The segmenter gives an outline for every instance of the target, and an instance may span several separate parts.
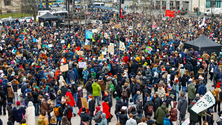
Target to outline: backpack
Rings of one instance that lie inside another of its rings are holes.
[[[158,72],[156,70],[154,73],[154,78],[158,78]]]
[[[52,92],[50,92],[50,99],[52,100],[56,99],[56,94]]]
[[[36,125],[44,125],[44,119],[40,118],[38,118],[38,124]]]
[[[148,106],[147,111],[147,113],[152,114],[153,110],[153,106]]]
[[[121,96],[127,98],[128,97],[127,88],[125,90],[123,87],[121,95],[123,95]]]
[[[59,114],[59,109],[61,106],[57,107],[55,107],[54,110],[55,117],[56,116],[60,115]]]
[[[218,94],[218,99],[221,100],[222,100],[222,92],[221,90]]]
[[[113,91],[114,91],[114,86],[111,82],[109,85],[110,86],[110,90]]]

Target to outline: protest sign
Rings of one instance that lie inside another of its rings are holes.
[[[34,30],[33,29],[32,34],[36,34],[38,33]]]
[[[141,26],[140,22],[139,24],[138,22],[137,27],[140,28]]]
[[[86,67],[86,62],[78,62],[79,68],[86,68],[87,66]]]
[[[40,37],[38,40],[40,44],[42,39]]]
[[[92,33],[97,33],[99,31],[96,29],[92,29]]]
[[[201,112],[206,109],[207,109],[215,104],[215,98],[213,94],[209,91],[200,99],[199,99],[191,109],[192,110],[197,114]]]
[[[17,54],[16,57],[22,57],[24,55],[22,54]]]
[[[110,45],[108,47],[108,52],[112,54],[114,54],[114,46]]]
[[[190,119],[188,118],[181,124],[184,125],[189,125],[190,123]]]
[[[118,24],[114,25],[115,28],[119,28],[120,30],[121,26],[120,24]]]
[[[173,38],[171,32],[169,35],[169,39],[172,39]]]
[[[38,50],[41,49],[41,44],[38,44]]]
[[[81,98],[82,107],[86,109],[90,109],[88,107],[87,99],[82,97]]]
[[[83,55],[83,51],[77,51],[77,55]]]
[[[105,55],[106,55],[106,51],[102,51],[102,54]]]
[[[100,60],[104,59],[104,55],[102,54],[100,54]]]
[[[87,39],[85,39],[85,45],[90,45],[90,41]]]
[[[90,45],[84,45],[85,50],[86,49],[90,49]]]
[[[120,43],[119,49],[123,51],[126,49],[125,44],[124,43],[120,41],[119,43]]]
[[[92,39],[93,33],[89,31],[85,30],[85,39]]]
[[[49,49],[50,48],[54,46],[51,44],[48,45]]]
[[[69,71],[68,70],[68,64],[60,66],[60,71],[63,72]]]

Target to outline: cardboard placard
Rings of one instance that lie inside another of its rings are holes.
[[[83,109],[84,108],[89,109],[88,105],[87,100],[86,98],[81,97],[81,101]]]
[[[40,44],[42,40],[42,39],[40,37],[38,40]]]
[[[104,59],[104,55],[102,54],[100,54],[100,60]]]
[[[41,49],[41,45],[39,43],[38,46],[38,50]]]
[[[110,45],[108,47],[108,51],[109,53],[113,53],[114,55],[114,46]]]
[[[84,45],[85,50],[86,49],[90,49],[90,45]]]
[[[33,29],[32,34],[36,34],[38,33],[34,30]]]
[[[118,24],[114,25],[115,28],[119,28],[120,30],[121,26],[120,24]]]
[[[41,67],[44,71],[45,66],[43,65]]]
[[[141,26],[140,22],[139,24],[138,22],[137,27],[140,28]]]
[[[83,51],[77,51],[77,55],[83,55]]]
[[[79,68],[86,68],[87,66],[86,67],[86,62],[78,62]]]
[[[172,39],[173,38],[171,32],[169,35],[169,39]]]
[[[68,64],[60,66],[60,71],[63,72],[69,71],[68,70]]]
[[[22,54],[17,54],[16,57],[22,57],[24,55]]]

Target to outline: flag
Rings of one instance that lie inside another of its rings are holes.
[[[199,28],[202,28],[200,27],[205,26],[205,20],[206,20],[204,16],[203,21],[201,24],[200,26],[199,24]]]
[[[145,52],[150,53],[151,55],[152,48],[149,46],[147,46],[145,50]]]
[[[179,14],[180,13],[180,9],[179,11],[175,14]]]
[[[175,9],[174,11],[166,10],[165,15],[166,16],[171,17],[175,17]]]
[[[214,95],[210,92],[212,91],[207,91],[209,92],[205,93],[205,95],[195,103],[191,109],[193,111],[197,114],[205,110],[206,109],[207,109],[215,104],[216,100],[215,102],[215,98]]]
[[[89,31],[85,30],[85,39],[92,39],[93,33]]]

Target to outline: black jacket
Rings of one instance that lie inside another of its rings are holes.
[[[118,112],[120,112],[123,105],[123,102],[120,100],[119,99],[116,103],[115,110],[115,114]]]
[[[38,97],[40,95],[35,91],[32,93],[34,101],[33,103],[40,103],[40,101]]]
[[[80,117],[83,122],[87,122],[91,120],[90,119],[89,115],[85,112],[81,112]]]
[[[120,123],[121,125],[125,125],[127,120],[128,120],[127,114],[121,114],[119,115]]]
[[[147,125],[153,125],[155,122],[153,120],[149,119],[147,122]]]
[[[0,98],[1,96],[0,104],[6,103],[6,98],[5,94],[3,90],[0,90]]]
[[[77,90],[78,86],[75,82],[74,84],[71,84],[71,92],[73,93],[77,93],[78,91]]]
[[[161,99],[159,97],[155,97],[154,99],[153,97],[154,107],[153,106],[154,113],[157,109],[157,108],[161,106]]]
[[[61,105],[57,105],[56,108],[60,106],[59,111],[59,115],[55,116],[58,118],[63,116],[63,109]]]
[[[86,89],[88,93],[92,93],[92,85],[93,83],[92,82],[88,82],[88,83],[85,88],[86,88]]]
[[[68,89],[64,86],[61,87],[61,92],[62,96],[66,96],[65,95]]]
[[[89,104],[89,110],[90,112],[94,112],[95,110],[95,101],[94,100],[90,100],[88,106]]]
[[[33,102],[34,104],[34,98],[32,97],[28,98],[27,96],[25,99],[25,103],[27,107],[29,101]]]

